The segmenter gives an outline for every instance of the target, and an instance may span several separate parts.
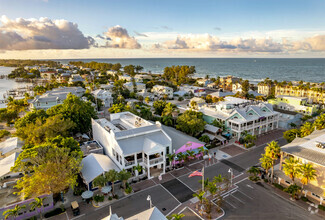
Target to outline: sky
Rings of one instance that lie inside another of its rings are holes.
[[[325,57],[325,0],[195,0],[87,0],[0,0],[0,58],[32,59],[95,58],[128,58],[173,57],[309,57]]]

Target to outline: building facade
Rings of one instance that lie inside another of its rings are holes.
[[[155,87],[154,85],[151,91],[155,96],[159,98],[163,98],[165,94],[166,95],[167,95],[169,99],[172,99],[173,97],[173,89],[171,87],[159,85],[155,85]]]
[[[129,112],[123,112],[110,115],[110,121],[104,119],[92,120],[93,139],[99,142],[103,146],[105,154],[109,156],[120,169],[125,169],[131,172],[133,167],[139,164],[144,168],[144,171],[147,175],[149,179],[165,173],[166,163],[166,155],[172,152],[172,142],[170,137],[163,131],[160,123],[158,121],[154,124],[139,117]]]
[[[216,120],[224,124],[226,131],[231,133],[235,137],[238,139],[240,138],[242,133],[245,131],[253,135],[259,135],[278,128],[279,126],[279,113],[273,110],[272,104],[262,103],[256,104],[252,103],[248,100],[231,97],[226,97],[225,101],[221,102],[216,105],[208,106],[204,106],[199,109],[204,115],[202,116],[207,123],[211,123]]]

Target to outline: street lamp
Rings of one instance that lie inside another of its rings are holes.
[[[152,208],[152,203],[151,196],[149,194],[147,197],[147,201],[151,202],[150,203],[150,208]]]
[[[232,174],[231,175],[230,179],[231,183],[231,187],[232,185],[233,172],[232,168],[229,168],[228,173]]]

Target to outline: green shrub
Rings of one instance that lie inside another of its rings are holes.
[[[114,199],[118,199],[119,197],[119,196],[115,194],[113,197]]]
[[[261,179],[257,176],[249,176],[249,178],[250,180],[255,182],[260,180]]]
[[[104,195],[95,195],[94,197],[94,201],[98,203],[99,202],[103,202],[104,200]]]
[[[268,179],[264,178],[264,182],[268,183]]]
[[[321,211],[325,211],[325,206],[321,205],[318,205],[318,209],[323,210]]]
[[[301,198],[302,201],[307,202],[309,201],[308,198],[307,198],[303,196]]]
[[[110,196],[109,195],[108,200],[112,200],[112,197]]]
[[[10,135],[10,132],[6,130],[0,130],[0,138],[2,138],[6,136]]]
[[[132,187],[127,187],[125,190],[126,193],[129,194],[132,192]]]
[[[275,183],[273,183],[274,186],[279,189],[283,191],[283,190],[286,188],[281,185],[276,183]]]

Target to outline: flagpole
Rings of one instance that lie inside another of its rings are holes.
[[[202,174],[202,191],[204,191],[204,167],[203,165]]]

